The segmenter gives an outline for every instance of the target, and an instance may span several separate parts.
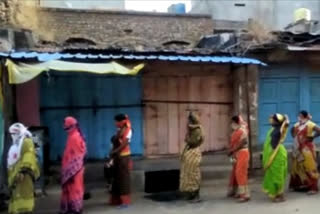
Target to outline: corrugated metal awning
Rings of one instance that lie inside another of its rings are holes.
[[[151,60],[174,61],[178,61],[201,62],[224,63],[243,64],[250,64],[261,65],[265,66],[266,64],[256,59],[241,57],[218,56],[198,55],[188,55],[190,56],[182,55],[170,55],[152,54],[148,55],[130,54],[85,54],[79,53],[75,54],[67,53],[53,53],[31,52],[16,52],[8,53],[0,52],[0,57],[4,57],[12,59],[36,59],[41,62],[53,60],[74,59],[108,59],[115,60],[119,59],[136,60]]]

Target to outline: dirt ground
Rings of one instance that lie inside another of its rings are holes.
[[[103,187],[97,188],[91,190],[92,198],[85,202],[84,213],[89,214],[122,213],[139,214],[143,213],[162,214],[192,214],[196,213],[201,214],[213,214],[211,213],[221,214],[292,214],[296,213],[311,214],[318,213],[319,209],[320,195],[308,196],[303,193],[297,193],[287,192],[287,201],[283,203],[277,204],[270,202],[266,196],[261,191],[261,178],[250,179],[250,181],[252,200],[249,202],[244,204],[240,204],[231,199],[226,198],[226,180],[217,180],[204,183],[201,192],[203,202],[198,204],[192,204],[182,201],[168,201],[164,202],[152,200],[146,197],[145,193],[135,193],[133,196],[133,204],[127,209],[121,210],[107,205],[108,194]],[[60,190],[58,186],[48,189],[48,196],[37,199],[36,214],[58,214],[59,202]]]

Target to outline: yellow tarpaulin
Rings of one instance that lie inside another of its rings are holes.
[[[132,75],[136,75],[144,66],[144,64],[140,64],[131,69],[129,69],[115,62],[105,63],[87,63],[69,62],[57,60],[50,61],[42,63],[33,64],[19,63],[15,63],[7,58],[6,64],[9,74],[9,84],[19,84],[27,82],[32,79],[36,77],[43,72],[49,71],[51,70],[55,71],[70,72],[84,72],[100,74],[109,74]]]

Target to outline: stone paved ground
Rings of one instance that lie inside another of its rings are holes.
[[[225,197],[226,185],[226,180],[218,180],[207,182],[203,185],[202,191],[202,195],[204,202],[197,204],[189,204],[183,201],[169,202],[156,202],[145,198],[143,193],[137,193],[133,195],[134,203],[128,210],[119,210],[113,207],[109,207],[106,203],[108,197],[103,188],[92,189],[93,198],[90,200],[85,202],[85,214],[120,213],[141,214],[145,213],[152,214],[236,214],[295,214],[299,213],[306,214],[315,214],[319,212],[320,195],[312,196],[308,196],[302,193],[287,193],[287,202],[279,204],[271,203],[265,195],[260,191],[261,187],[260,186],[261,178],[254,179],[251,179],[252,200],[248,203],[244,204],[239,204]],[[59,205],[59,196],[60,192],[58,187],[53,187],[48,190],[49,196],[42,198],[38,198],[37,203],[36,214],[57,214]]]

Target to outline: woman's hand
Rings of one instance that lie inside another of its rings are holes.
[[[110,151],[109,156],[111,158],[115,155],[114,151]]]
[[[307,137],[307,141],[309,142],[313,142],[314,141],[314,137]]]

